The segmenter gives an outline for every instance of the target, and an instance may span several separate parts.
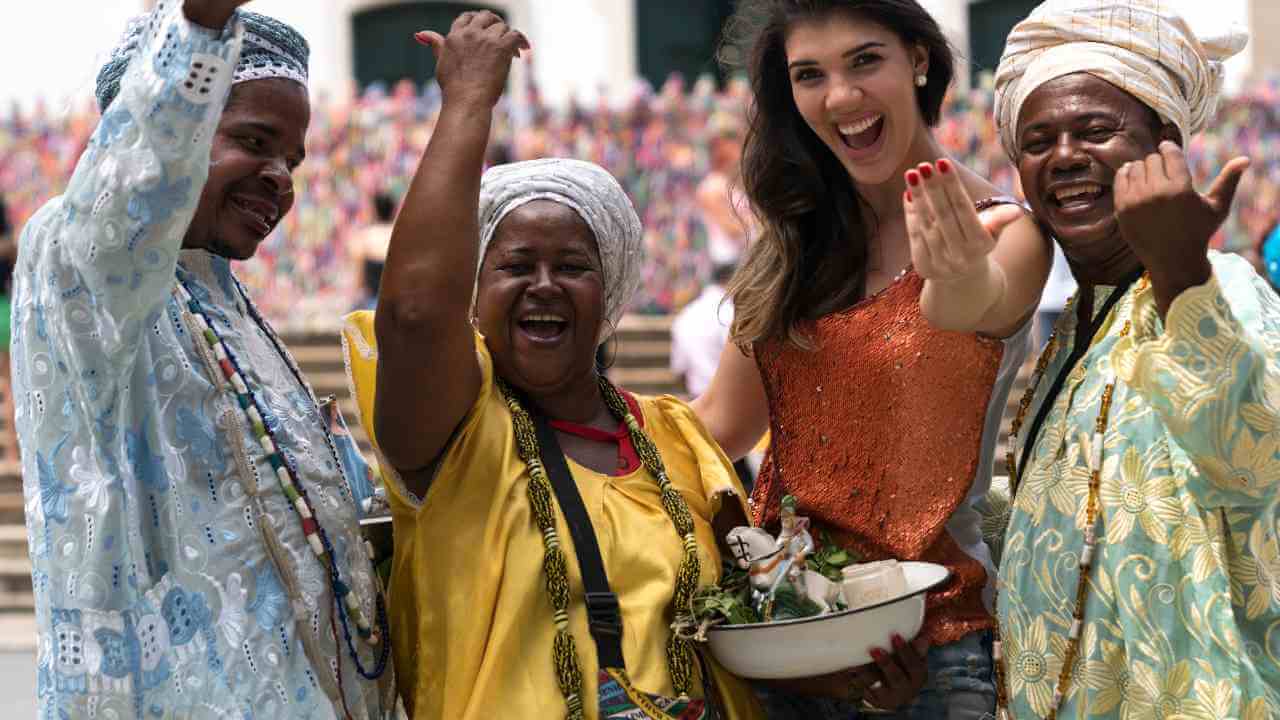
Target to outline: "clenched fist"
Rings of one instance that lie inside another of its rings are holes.
[[[247,3],[250,0],[184,0],[183,11],[188,20],[203,27],[216,30],[221,30],[237,8]]]
[[[418,32],[415,36],[419,42],[432,48],[437,61],[437,77],[445,102],[473,103],[490,109],[495,105],[505,88],[512,60],[531,47],[522,33],[511,28],[497,15],[489,11],[463,12],[454,22],[447,37],[431,31]]]

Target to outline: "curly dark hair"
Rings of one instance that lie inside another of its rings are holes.
[[[924,47],[928,53],[927,83],[915,91],[922,118],[931,128],[939,122],[943,101],[954,75],[955,61],[950,45],[934,18],[914,0],[741,0],[726,28],[719,59],[728,69],[746,69],[754,97],[742,160],[742,183],[764,228],[727,290],[736,309],[731,338],[747,352],[757,342],[775,339],[810,347],[801,324],[854,304],[865,295],[868,242],[875,232],[876,220],[844,166],[805,122],[793,99],[785,48],[786,32],[798,21],[820,19],[833,13],[850,13],[880,25],[895,33],[905,45]]]

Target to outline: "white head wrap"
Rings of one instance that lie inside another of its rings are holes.
[[[642,230],[640,221],[631,202],[615,178],[600,166],[579,160],[554,158],[526,161],[496,166],[485,172],[481,182],[479,206],[480,245],[479,256],[481,262],[500,222],[512,211],[529,202],[542,199],[555,201],[571,208],[583,219],[594,235],[602,264],[605,308],[604,322],[614,328],[640,285],[643,259]],[[604,340],[608,327],[601,326],[597,339]]]
[[[1116,86],[1154,109],[1164,121],[1177,126],[1185,143],[1214,116],[1223,78],[1222,62],[1242,50],[1249,38],[1239,26],[1198,36],[1169,0],[1046,0],[1012,30],[995,76],[995,114],[1004,149],[1012,159],[1018,156],[1016,133],[1020,109],[1034,90],[1055,78],[1084,71]]]

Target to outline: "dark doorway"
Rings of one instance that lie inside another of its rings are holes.
[[[724,78],[714,58],[724,23],[732,15],[734,0],[635,0],[638,61],[640,74],[657,88],[674,72],[680,72],[689,84],[702,74],[710,73],[719,81]]]
[[[1010,30],[1039,4],[1041,0],[981,0],[969,4],[968,11],[972,81],[976,85],[984,72],[994,73],[998,65]]]
[[[408,2],[370,9],[355,13],[353,20],[353,39],[356,80],[361,90],[374,83],[381,83],[390,86],[405,78],[413,80],[419,87],[434,76],[435,64],[432,52],[413,41],[412,34],[421,30],[432,30],[446,34],[455,18],[464,11],[489,10],[506,17],[499,9],[484,4],[452,2]]]

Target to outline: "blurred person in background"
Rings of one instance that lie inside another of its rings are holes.
[[[1280,218],[1278,218],[1262,236],[1257,246],[1256,253],[1261,274],[1267,279],[1272,288],[1280,292]]]
[[[860,717],[868,705],[898,717],[982,720],[995,710],[990,603],[995,574],[974,504],[987,493],[1005,399],[1026,351],[1030,324],[1049,266],[1048,244],[1027,211],[981,176],[951,160],[932,133],[955,70],[951,49],[936,21],[914,0],[743,0],[732,22],[728,50],[739,52],[752,80],[754,101],[743,160],[743,184],[763,229],[728,288],[735,312],[731,338],[709,389],[693,406],[731,458],[743,456],[769,428],[772,441],[753,494],[755,521],[762,526],[777,522],[781,497],[792,494],[817,528],[863,560],[922,560],[947,565],[954,577],[947,586],[929,595],[923,630],[913,642],[894,637],[890,648],[873,648],[874,663],[815,680],[762,687],[771,718]],[[906,205],[935,202],[931,178],[954,213],[938,233],[957,233],[993,251],[991,260],[957,273],[944,256],[913,269],[914,244],[907,231]],[[973,326],[967,333],[938,330],[964,324]]]
[[[1075,293],[1077,286],[1068,263],[1060,248],[1055,245],[1053,249],[1053,264],[1038,306],[1035,321],[1035,349],[1042,349],[1048,341],[1048,339],[1071,296]]]
[[[718,114],[711,117],[712,132],[709,146],[710,170],[697,186],[696,197],[701,219],[707,234],[706,246],[713,269],[736,267],[750,242],[754,231],[754,224],[751,219],[749,202],[742,191],[740,173],[743,131],[730,116]]]
[[[376,304],[377,295],[396,212],[396,203],[392,196],[384,191],[373,195],[374,223],[359,231],[354,240],[351,252],[351,260],[357,267],[360,275],[364,296],[359,306],[362,309],[372,309]]]
[[[239,9],[244,0],[160,0],[150,14],[134,19],[98,76],[96,93],[102,117],[63,194],[45,204],[25,226],[14,271],[13,315],[14,395],[23,466],[38,637],[37,690],[41,717],[301,717],[382,720],[396,711],[384,601],[358,528],[361,500],[352,481],[366,470],[347,433],[331,433],[312,390],[231,270],[231,260],[249,260],[295,202],[293,173],[303,160],[309,117],[306,39],[280,20]]]
[[[699,295],[676,314],[672,322],[670,368],[681,380],[689,397],[698,397],[705,392],[714,376],[719,358],[727,343],[733,315],[732,303],[726,299],[725,286],[733,275],[734,269],[732,265],[720,265],[714,269],[709,283],[705,285]]]
[[[699,397],[707,390],[715,373],[720,358],[728,341],[733,314],[732,303],[726,298],[725,286],[733,275],[734,267],[730,265],[718,265],[713,270],[711,279],[696,298],[678,312],[672,321],[670,355],[670,369],[680,378],[688,397]],[[734,460],[734,467],[748,492],[753,488],[755,470],[747,457]]]

